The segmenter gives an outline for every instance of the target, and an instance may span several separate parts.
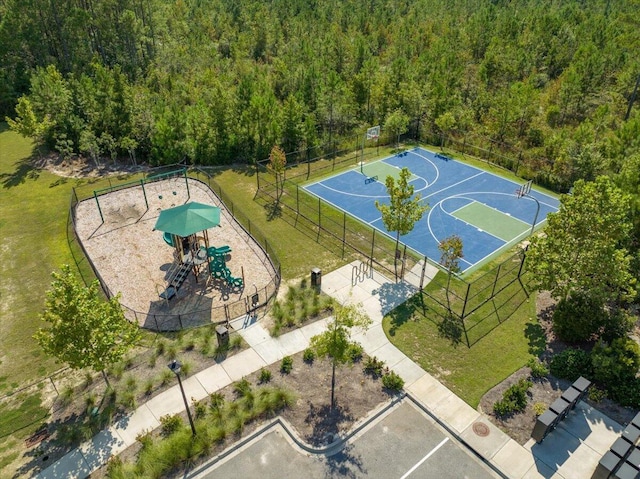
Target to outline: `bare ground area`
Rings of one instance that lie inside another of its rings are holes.
[[[570,381],[555,378],[552,374],[540,379],[532,379],[534,385],[529,391],[529,399],[526,410],[506,418],[497,417],[493,412],[493,404],[501,399],[505,390],[522,378],[529,378],[531,371],[527,366],[517,371],[485,394],[481,400],[479,407],[481,411],[488,415],[490,420],[498,427],[519,443],[524,444],[529,440],[536,420],[536,415],[534,411],[534,404],[539,403],[544,404],[546,409],[565,390],[572,385]],[[538,295],[536,306],[538,320],[543,329],[546,340],[546,348],[541,359],[547,361],[554,355],[567,348],[566,344],[556,338],[552,329],[551,317],[555,303],[548,293],[544,292]],[[632,409],[622,407],[606,398],[598,402],[587,399],[587,403],[620,424],[625,425],[631,421],[635,414]]]

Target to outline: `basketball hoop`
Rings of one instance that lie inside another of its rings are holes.
[[[520,188],[516,189],[516,195],[518,199],[519,199],[529,194],[531,190],[532,184],[532,180],[529,180],[527,183],[523,184]]]
[[[375,139],[377,141],[379,137],[380,131],[380,127],[379,125],[367,129],[366,138],[367,140],[371,140]]]

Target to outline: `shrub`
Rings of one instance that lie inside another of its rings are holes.
[[[636,409],[640,409],[640,379],[636,378],[625,382],[609,385],[607,389],[609,397],[623,406],[631,407]]]
[[[243,341],[242,336],[238,335],[233,335],[230,337],[229,348],[232,349],[239,349],[242,347]]]
[[[281,373],[288,374],[292,371],[293,365],[293,358],[289,356],[285,356],[282,360],[280,369]]]
[[[135,409],[137,405],[136,399],[136,395],[134,391],[126,390],[119,396],[120,402],[125,408],[130,409]]]
[[[588,398],[592,401],[597,403],[600,402],[606,398],[607,396],[606,390],[601,389],[597,387],[593,384],[589,389],[588,394]]]
[[[364,372],[376,378],[382,376],[384,365],[384,361],[380,360],[374,356],[375,357],[368,357],[365,363],[364,368]]]
[[[153,380],[150,379],[145,382],[144,390],[143,390],[145,395],[149,396],[153,392],[154,384]]]
[[[165,341],[161,340],[156,344],[156,348],[155,350],[156,356],[159,356],[164,354],[166,348],[166,344]]]
[[[531,376],[534,378],[543,378],[549,374],[549,370],[544,363],[540,362],[537,358],[531,358],[527,364],[527,365],[531,370]]]
[[[401,390],[404,386],[404,380],[397,374],[393,371],[389,371],[391,372],[385,373],[382,377],[382,382],[384,387],[388,389],[393,391],[397,391]]]
[[[195,418],[198,419],[205,417],[207,412],[207,407],[205,403],[193,400],[194,414]]]
[[[362,346],[358,343],[351,343],[348,347],[348,355],[350,359],[351,362],[357,362],[361,360],[363,356],[364,350]]]
[[[170,383],[170,382],[174,377],[174,373],[167,369],[166,369],[161,373],[160,382],[161,386],[164,386]]]
[[[193,368],[192,363],[188,361],[184,361],[182,364],[181,369],[181,373],[183,376],[187,376],[191,373]]]
[[[233,389],[237,396],[239,397],[243,397],[247,395],[247,394],[251,392],[251,385],[247,379],[244,378],[235,382],[233,385]]]
[[[592,372],[591,359],[588,353],[581,349],[569,348],[554,356],[551,361],[550,366],[550,371],[554,376],[574,381],[581,376],[592,377]]]
[[[313,349],[309,348],[308,348],[304,350],[303,355],[303,361],[310,364],[311,362],[312,364],[315,359],[315,353]]]
[[[192,351],[195,347],[195,339],[191,338],[192,339],[187,340],[184,345],[183,348],[184,351]]]
[[[167,415],[160,417],[161,428],[161,432],[163,436],[167,437],[174,433],[183,427],[184,425],[182,418],[176,414],[174,415]]]
[[[640,366],[640,348],[634,340],[627,338],[619,338],[612,341],[610,346],[605,345],[600,343],[595,346],[591,354],[591,362],[593,370],[594,379],[608,385],[614,386],[618,383],[624,382],[634,379]]]
[[[568,299],[564,299],[558,302],[552,318],[554,331],[560,339],[569,342],[589,341],[596,334],[597,334],[605,323],[604,319],[606,315],[603,304],[587,295],[575,293]]]
[[[493,408],[495,415],[503,417],[514,413],[523,411],[526,407],[527,403],[527,394],[533,383],[526,379],[522,378],[516,383],[509,387],[503,394],[502,399],[495,402]]]
[[[224,396],[220,393],[212,393],[210,396],[210,409],[213,410],[220,410],[224,404],[225,403]]]
[[[265,368],[262,368],[260,372],[259,378],[259,382],[263,384],[266,383],[270,382],[272,377],[272,374],[270,370]]]
[[[536,417],[540,416],[546,411],[547,407],[545,403],[539,402],[537,402],[533,404],[533,410]]]

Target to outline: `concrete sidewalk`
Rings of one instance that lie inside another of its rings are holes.
[[[423,370],[389,342],[382,328],[382,316],[416,293],[418,287],[405,283],[396,283],[373,271],[364,274],[358,261],[325,275],[322,279],[322,290],[342,303],[360,303],[373,322],[368,330],[355,336],[369,356],[377,356],[404,379],[406,390],[416,399],[446,428],[508,478],[517,479],[551,478],[558,479],[582,479],[590,477],[598,461],[624,429],[618,424],[582,402],[541,445],[529,442],[523,447],[490,423],[487,417],[472,408]],[[250,348],[188,378],[183,383],[187,397],[199,400],[243,377],[308,347],[310,338],[325,330],[327,321],[319,321],[274,339],[260,324],[238,319],[231,324],[243,337]],[[161,416],[182,412],[185,408],[177,384],[139,407],[136,411],[109,427],[38,474],[36,478],[84,478],[135,442],[139,434],[159,427]],[[432,277],[435,271],[429,271],[426,276]]]

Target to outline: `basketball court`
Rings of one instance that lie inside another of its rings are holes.
[[[402,243],[437,263],[440,258],[438,244],[449,236],[457,235],[462,239],[464,256],[460,261],[460,270],[465,272],[479,266],[488,259],[520,242],[545,223],[547,214],[558,210],[559,200],[551,196],[531,189],[531,183],[518,183],[423,148],[416,148],[373,162],[358,165],[352,169],[307,185],[305,190],[395,239],[395,233],[388,233],[374,202],[389,203],[385,180],[389,174],[398,180],[400,170],[406,166],[412,173],[410,181],[415,191],[430,208],[410,233],[400,238]]]

